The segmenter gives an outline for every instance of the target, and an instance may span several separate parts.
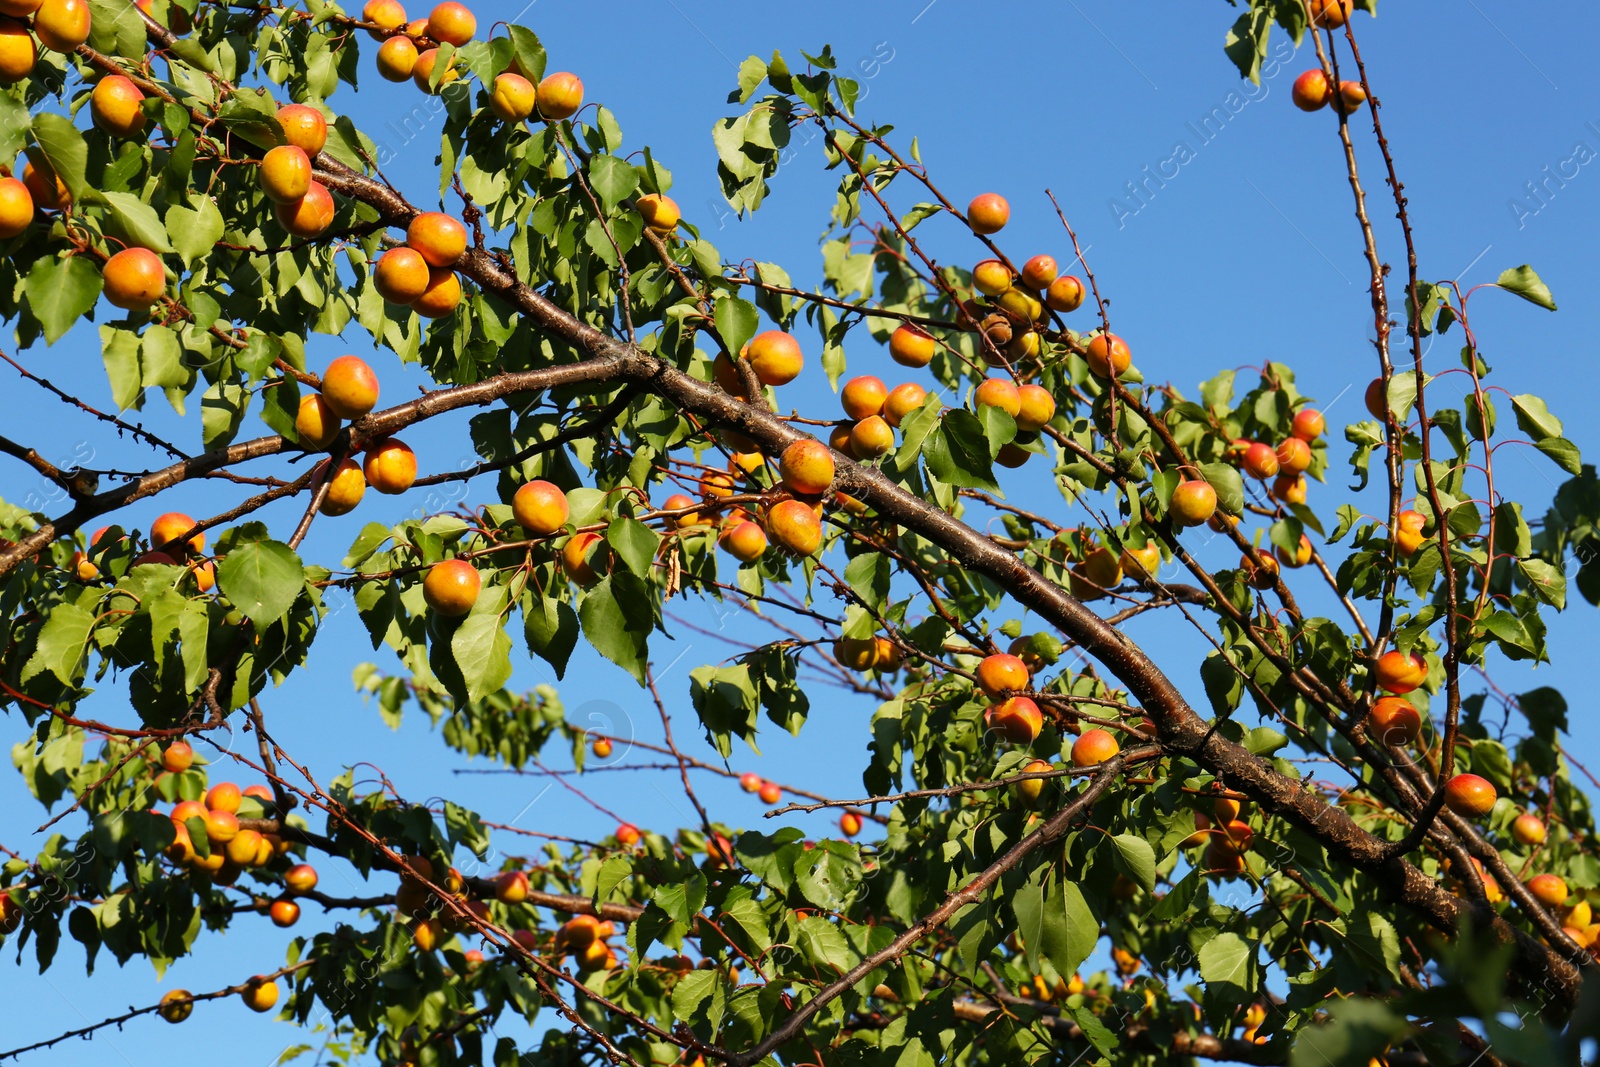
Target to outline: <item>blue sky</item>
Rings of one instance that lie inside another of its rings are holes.
[[[653,5],[538,0],[530,6],[479,4],[480,26],[515,18],[542,36],[553,70],[572,69],[619,119],[630,151],[647,143],[675,176],[674,198],[726,258],[780,261],[802,285],[819,277],[817,245],[836,184],[815,145],[794,152],[758,215],[740,222],[719,197],[710,133],[745,55],[818,50],[825,41],[863,83],[862,116],[918,136],[924,161],[956,203],[989,189],[1009,197],[1014,219],[1001,240],[1012,256],[1071,253],[1043,190],[1052,188],[1081,235],[1119,328],[1143,373],[1189,391],[1220,368],[1286,361],[1339,428],[1360,411],[1360,392],[1376,368],[1361,242],[1329,114],[1301,114],[1288,102],[1289,81],[1315,58],[1291,57],[1258,88],[1240,82],[1221,45],[1235,11],[1221,4],[1017,4],[1006,9],[954,0],[728,6],[678,0]],[[1600,108],[1588,88],[1598,15],[1578,6],[1556,18],[1527,19],[1522,7],[1474,0],[1452,9],[1388,3],[1356,23],[1412,210],[1424,278],[1490,282],[1505,268],[1532,263],[1562,306],[1555,316],[1494,291],[1473,298],[1474,326],[1498,385],[1544,396],[1581,448],[1598,442],[1590,364],[1600,326],[1593,247],[1600,224]],[[451,795],[491,819],[588,838],[610,832],[615,821],[543,780],[451,775],[466,762],[446,754],[416,713],[394,734],[350,691],[350,666],[374,656],[353,611],[334,615],[308,669],[263,700],[278,739],[327,781],[359,758],[378,764],[409,798]],[[139,960],[120,971],[103,953],[94,980],[83,978],[81,949],[69,940],[42,981],[28,956],[7,978],[7,1048],[153,1001],[173,984],[206,991],[279,966],[290,934],[248,920],[158,981]],[[164,1063],[173,1036],[262,1065],[303,1035],[232,1005],[201,1005],[180,1032],[152,1019],[47,1053],[57,1066]],[[870,703],[818,692],[801,739],[763,734],[764,758],[736,749],[734,765],[836,796],[859,795]],[[412,88],[381,83],[363,58],[367,91],[330,100],[396,154],[388,177],[422,204],[437,186],[437,131]],[[63,463],[128,467],[115,443],[14,379],[4,385],[4,433]],[[580,653],[560,688],[569,713],[652,741],[660,735],[652,707],[619,669]],[[1551,683],[1579,707],[1597,629],[1592,608],[1577,602],[1550,632],[1553,663],[1536,674],[1496,663],[1495,679],[1510,692]],[[694,822],[672,776],[611,774],[602,783],[607,808],[663,830]],[[714,639],[686,632],[656,650],[680,739],[691,753],[710,758],[687,703],[687,670],[729,654]],[[110,405],[93,329],[80,328],[53,349],[21,353],[24,365]],[[318,522],[306,546],[307,559],[336,560],[365,520],[398,518],[423,502],[370,497],[352,517]],[[1531,450],[1507,448],[1496,478],[1539,516],[1562,474]],[[1204,705],[1194,668],[1203,647],[1192,633],[1147,617],[1132,627]],[[40,811],[13,774],[0,774],[0,843],[30,854]],[[454,468],[470,456],[460,417],[407,436],[426,471]],[[1356,139],[1385,259],[1404,268],[1370,130]],[[234,501],[211,486],[179,490],[118,517],[141,528],[164,509],[213,514]],[[715,818],[753,826],[763,810],[729,783],[699,782]],[[783,398],[803,411],[833,413],[836,404],[815,358]],[[918,232],[943,261],[977,260],[980,246],[938,218]],[[1030,468],[1015,497],[1065,521],[1077,520]],[[143,417],[158,431],[197,447],[198,423],[180,424],[154,395]],[[1331,519],[1348,447],[1334,430],[1332,487],[1314,486],[1310,503]],[[0,497],[19,503],[40,489],[23,466],[0,464]],[[388,403],[422,381],[385,355],[376,359]],[[347,343],[319,336],[310,345],[312,366],[369,347],[352,331]],[[850,349],[851,373],[901,373],[864,340]],[[1580,760],[1596,755],[1600,732],[1579,710],[1571,748]],[[705,626],[750,632],[744,620],[681,608]],[[519,659],[514,688],[549,680],[545,666]],[[110,690],[93,704],[96,715],[132,719]],[[286,537],[300,511],[286,506],[264,515]],[[326,888],[356,888],[336,864],[321,864]],[[1454,334],[1427,366],[1456,366]],[[475,504],[493,498],[490,478],[467,490]],[[501,1031],[527,1045],[537,1035],[511,1026]],[[296,934],[323,922],[309,910]],[[8,744],[26,733],[12,717]],[[822,816],[797,824],[825,832]]]

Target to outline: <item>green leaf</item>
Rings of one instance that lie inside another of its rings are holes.
[[[714,1034],[725,1016],[727,1005],[726,979],[720,971],[711,969],[695,969],[677,981],[672,990],[671,999],[673,1013],[680,1020],[704,1021],[709,1027],[709,1032]]]
[[[1228,514],[1237,515],[1242,513],[1244,506],[1244,490],[1242,477],[1237,469],[1227,463],[1213,463],[1200,465],[1201,475],[1216,491],[1219,508]]]
[[[1324,1024],[1306,1026],[1297,1033],[1290,1057],[1290,1067],[1361,1067],[1388,1051],[1391,1044],[1405,1035],[1410,1029],[1404,1017],[1397,1015],[1381,1001],[1366,997],[1331,1001],[1328,1008],[1328,1021]]]
[[[541,597],[530,589],[522,598],[526,641],[530,653],[537,655],[549,662],[559,679],[563,677],[566,666],[575,647],[579,634],[579,619],[570,605],[564,601]]]
[[[451,650],[466,686],[469,700],[478,700],[500,689],[511,678],[512,666],[510,658],[511,642],[505,631],[499,613],[475,612],[467,617],[451,636]]]
[[[545,49],[537,36],[530,30],[518,25],[509,25],[509,34],[517,63],[526,78],[536,86],[543,77],[547,60]]]
[[[759,324],[759,312],[753,304],[740,298],[724,296],[716,302],[714,310],[714,322],[718,335],[731,354],[737,358],[744,345],[755,335]]]
[[[1117,850],[1118,866],[1127,876],[1135,880],[1147,891],[1154,890],[1156,858],[1152,846],[1143,838],[1128,833],[1112,838]]]
[[[624,200],[633,194],[638,185],[638,171],[623,158],[607,154],[597,154],[590,159],[589,166],[590,182],[608,213],[612,211]]]
[[[627,572],[613,572],[587,593],[578,613],[584,635],[599,653],[633,675],[640,685],[644,684],[648,636],[653,624],[652,601],[649,589],[641,579]]]
[[[102,287],[101,273],[87,257],[72,256],[67,258],[43,257],[34,262],[23,285],[30,309],[43,327],[46,344],[54,344],[85,314],[96,306]]]
[[[606,541],[632,573],[641,577],[648,577],[661,538],[655,531],[637,520],[626,516],[619,516],[610,523],[605,534]]]
[[[1254,992],[1255,984],[1252,979],[1254,946],[1235,933],[1224,932],[1211,939],[1199,950],[1198,958],[1201,977],[1208,985],[1223,984],[1234,985],[1247,992]]]
[[[596,878],[596,886],[593,899],[597,905],[606,902],[611,896],[614,890],[633,873],[633,862],[628,856],[614,855],[607,858],[602,864]]]
[[[194,201],[198,206],[192,209],[177,204],[169,208],[166,217],[166,228],[170,234],[174,247],[187,267],[211,252],[217,242],[221,240],[225,231],[224,219],[212,200],[206,196],[197,196]]]
[[[146,248],[159,253],[169,253],[174,250],[168,239],[167,231],[156,211],[142,198],[131,193],[107,191],[103,195],[112,208],[109,229],[132,245]]]
[[[1549,457],[1563,470],[1574,475],[1579,475],[1582,471],[1581,455],[1577,445],[1561,437],[1549,437],[1534,442],[1536,448]]]
[[[1052,899],[1046,901],[1042,949],[1062,976],[1073,974],[1089,956],[1099,939],[1100,925],[1078,886],[1070,882],[1054,884],[1052,877],[1050,897],[1059,896],[1059,901]]]
[[[1557,307],[1550,291],[1530,265],[1524,265],[1507,270],[1500,275],[1496,282],[1498,286],[1550,311],[1556,311]]]
[[[233,548],[217,566],[217,581],[222,594],[257,624],[258,630],[281,618],[288,610],[304,587],[305,577],[300,558],[287,545],[271,540],[243,543]]]
[[[60,602],[53,607],[39,633],[34,651],[22,670],[21,681],[25,683],[34,677],[47,671],[55,676],[64,686],[76,686],[95,618],[93,614],[69,602]]]
[[[1566,579],[1561,570],[1555,566],[1543,560],[1535,558],[1518,561],[1517,568],[1528,583],[1530,588],[1538,598],[1560,610],[1564,609],[1566,601]]]
[[[998,491],[999,487],[994,480],[989,440],[982,422],[971,412],[961,408],[953,408],[944,416],[925,442],[923,451],[930,473],[944,484],[961,488],[974,488]]]
[[[829,968],[838,973],[842,973],[855,963],[855,957],[845,937],[835,925],[822,918],[813,916],[801,920],[798,924],[798,947],[811,962]]]
[[[1536,442],[1548,438],[1560,438],[1563,431],[1561,420],[1549,413],[1545,401],[1531,394],[1522,394],[1512,397],[1517,423],[1520,429]]]
[[[62,180],[76,202],[97,201],[102,195],[89,184],[87,174],[88,145],[82,134],[66,116],[50,112],[42,112],[33,116],[31,131],[36,147],[29,154],[37,169],[42,163]]]

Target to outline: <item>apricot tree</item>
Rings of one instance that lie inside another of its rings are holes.
[[[0,929],[50,967],[62,941],[157,965],[213,949],[231,923],[297,924],[307,907],[332,914],[320,932],[291,940],[281,967],[0,1053],[3,1059],[154,1014],[175,1024],[227,997],[300,1024],[328,1017],[350,1055],[392,1064],[1009,1063],[1575,1064],[1595,1018],[1581,981],[1599,932],[1593,816],[1563,748],[1566,702],[1548,687],[1509,696],[1486,672],[1545,657],[1547,619],[1566,605],[1565,556],[1588,560],[1600,493],[1544,401],[1497,385],[1470,324],[1471,300],[1554,301],[1528,266],[1473,289],[1426,280],[1348,0],[1253,0],[1228,35],[1227,54],[1253,78],[1276,25],[1318,57],[1292,92],[1348,174],[1374,314],[1367,411],[1338,441],[1285,364],[1160,386],[1137,371],[1139,323],[1115,321],[1070,226],[1012,244],[1005,196],[950,197],[908,140],[855,114],[859,86],[820,54],[747,60],[714,138],[724,194],[737,211],[759,210],[793,131],[815,131],[840,179],[817,292],[772,262],[728,264],[670,198],[672,174],[520,26],[482,27],[455,1],[411,23],[398,1],[275,7],[196,0],[0,0],[0,146],[22,171],[0,181],[1,308],[27,351],[95,320],[116,415],[7,359],[28,383],[122,434],[125,457],[102,471],[63,467],[7,436],[0,447],[64,494],[54,513],[0,504],[6,638],[0,653],[0,706],[31,731],[14,763],[58,829],[0,873]],[[563,672],[580,639],[636,682],[636,705],[663,722],[658,754],[680,773],[696,825],[636,827],[482,867],[507,834],[464,807],[316,777],[272,736],[275,685],[304,665],[334,588],[349,593],[386,663],[357,671],[386,714],[423,707],[450,748],[524,769],[549,745],[607,757],[619,741],[566,721],[555,691],[507,691],[517,645]],[[877,702],[859,733],[864,796],[834,799],[731,768],[762,723],[801,732],[816,688],[835,685]],[[373,142],[330,104],[375,72],[444,101],[438,190],[404,192],[384,179]],[[672,597],[725,602],[766,632],[672,691],[651,666]],[[732,775],[770,806],[839,812],[837,840],[714,821],[689,772]],[[1541,522],[1494,483],[1498,448],[1529,443],[1570,476]],[[366,491],[399,494],[467,482],[467,505],[393,524],[352,522]],[[411,427],[470,408],[475,465],[447,471],[400,440]],[[1121,624],[1150,611],[1180,617],[1211,645],[1200,663],[1139,646]],[[166,441],[126,416],[155,387],[180,411],[198,398],[198,448]],[[150,500],[199,478],[214,478],[216,513],[135,524]],[[782,386],[821,365],[844,410],[783,413]],[[1325,485],[1342,456],[1388,492],[1372,515]],[[371,337],[373,353],[307,366],[310,333]],[[318,888],[317,864],[338,860],[371,880],[374,895],[343,899]],[[1002,489],[1022,466],[1046,471],[1061,500],[1022,506]],[[421,364],[434,387],[389,407],[381,382],[400,361]],[[343,520],[353,536],[343,559],[303,559],[308,530]],[[1368,214],[1392,196],[1405,247],[1381,250]],[[1425,340],[1461,342],[1460,369],[1424,373]],[[669,704],[698,715],[709,751],[673,739]],[[509,1016],[550,1028],[531,1043],[489,1033]],[[1356,143],[1376,145],[1384,192],[1357,168]],[[291,501],[299,521],[270,529],[257,513]],[[1235,567],[1196,558],[1214,538],[1239,556]],[[1584,565],[1576,588],[1600,599],[1600,569]]]

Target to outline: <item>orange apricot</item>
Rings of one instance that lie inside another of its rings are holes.
[[[758,380],[765,386],[782,386],[794,380],[802,369],[804,360],[798,341],[788,333],[776,330],[770,330],[756,335],[741,354],[742,358],[748,358]]]
[[[1312,460],[1312,452],[1308,443],[1299,437],[1292,436],[1279,443],[1276,450],[1276,456],[1280,470],[1289,474],[1298,474],[1310,467]]]
[[[1543,821],[1536,815],[1529,813],[1524,813],[1514,820],[1511,828],[1513,837],[1517,842],[1525,847],[1529,847],[1541,844],[1546,840],[1548,830]]]
[[[987,655],[978,665],[975,674],[977,684],[982,691],[996,700],[1009,691],[1027,689],[1030,681],[1030,672],[1026,664],[1020,657],[1007,653]]]
[[[581,586],[593,585],[600,577],[593,565],[592,557],[603,539],[599,533],[590,531],[573,535],[567,542],[562,551],[562,563],[564,571],[572,582]]]
[[[1286,552],[1281,546],[1274,549],[1275,558],[1283,566],[1291,568],[1299,568],[1310,562],[1313,554],[1313,547],[1308,537],[1302,534],[1300,541],[1293,554]]]
[[[1085,287],[1081,280],[1072,275],[1063,275],[1052,281],[1045,293],[1045,303],[1052,309],[1059,312],[1070,312],[1075,310],[1082,304],[1085,294]]]
[[[768,546],[768,539],[765,531],[756,522],[745,520],[729,528],[722,536],[720,540],[722,547],[737,559],[746,563],[754,562],[763,556]]]
[[[581,108],[583,97],[583,84],[577,76],[569,72],[558,72],[549,75],[540,82],[536,94],[537,109],[542,117],[551,121],[560,121],[571,117]]]
[[[378,379],[368,364],[356,356],[346,355],[335,358],[324,371],[321,396],[334,414],[342,418],[355,419],[371,411],[377,402],[379,387]]]
[[[994,297],[1001,295],[1011,288],[1013,280],[1011,269],[998,259],[986,259],[977,263],[972,269],[972,280],[974,288],[984,295]]]
[[[1335,28],[1342,27],[1348,19],[1353,9],[1353,0],[1309,0],[1309,10],[1313,24],[1320,27]]]
[[[23,233],[32,221],[34,213],[33,199],[26,185],[15,177],[0,178],[0,239],[10,239]]]
[[[1428,667],[1422,656],[1414,651],[1408,655],[1392,649],[1379,657],[1374,666],[1375,679],[1379,687],[1391,693],[1404,694],[1417,689],[1427,677]]]
[[[437,86],[434,85],[434,70],[440,54],[438,48],[430,48],[418,53],[410,73],[413,83],[423,92],[435,95],[441,92],[446,85],[459,79],[460,73],[457,67],[456,57],[452,55],[443,71],[439,76]]]
[[[1027,697],[1015,696],[990,707],[985,714],[986,726],[995,731],[1007,740],[1017,744],[1029,744],[1036,739],[1042,727],[1043,717],[1036,703]]]
[[[110,75],[98,81],[91,95],[91,114],[95,125],[116,137],[133,138],[144,130],[147,121],[140,105],[145,96],[131,80],[121,75]]]
[[[308,864],[301,863],[291,867],[284,875],[284,884],[291,893],[300,894],[308,893],[315,888],[318,882],[318,876],[315,868]]]
[[[974,404],[979,407],[986,406],[996,407],[1014,417],[1019,413],[1021,405],[1020,394],[1015,384],[1008,379],[992,377],[987,379],[978,386],[973,395]]]
[[[427,35],[434,40],[460,47],[472,39],[475,33],[477,21],[470,9],[455,0],[447,0],[435,7],[430,13],[427,25]]]
[[[1556,875],[1548,873],[1544,873],[1535,876],[1527,882],[1527,888],[1536,900],[1550,908],[1560,908],[1569,897],[1569,888],[1563,879]]]
[[[111,256],[103,267],[104,293],[110,303],[125,310],[146,310],[160,300],[165,288],[165,270],[159,255],[145,248],[131,247],[118,252]]]
[[[973,231],[979,234],[986,235],[999,232],[1009,222],[1009,203],[997,193],[984,193],[974,198],[969,204],[967,211],[968,222]]]
[[[341,421],[319,393],[311,393],[301,398],[295,422],[295,429],[303,448],[325,450],[336,436],[341,426]]]
[[[1279,470],[1279,462],[1276,450],[1262,442],[1253,442],[1246,449],[1241,460],[1243,469],[1252,476],[1263,480],[1276,476]]]
[[[1112,378],[1119,377],[1131,366],[1131,352],[1127,344],[1116,334],[1100,333],[1090,339],[1086,347],[1085,358],[1093,372],[1100,377]]]
[[[859,420],[882,413],[888,390],[883,381],[875,376],[864,375],[853,378],[845,383],[840,395],[841,404],[846,415],[853,420]]]
[[[1021,280],[1028,287],[1035,290],[1046,290],[1059,274],[1058,264],[1054,257],[1044,254],[1032,256],[1025,262],[1021,270]]]
[[[54,51],[65,53],[72,52],[87,41],[90,33],[91,15],[88,0],[43,0],[33,17],[32,27],[41,44]]]
[[[52,171],[47,173],[36,169],[30,160],[24,164],[22,181],[34,204],[45,210],[64,210],[73,203],[71,194],[60,177]],[[0,43],[3,43],[3,27],[0,27]]]
[[[428,606],[440,615],[455,617],[467,614],[476,602],[481,588],[481,578],[477,570],[469,561],[462,559],[449,559],[436,564],[429,569],[423,584],[424,599]]]
[[[377,260],[373,270],[373,282],[380,296],[387,302],[400,305],[410,305],[427,290],[429,279],[429,265],[420,253],[407,245],[388,249]]]
[[[1479,817],[1490,813],[1498,797],[1494,786],[1482,777],[1469,773],[1461,773],[1451,778],[1445,786],[1445,804],[1455,814],[1469,818]]]
[[[198,553],[203,550],[206,540],[204,532],[200,532],[189,538],[186,543],[171,543],[184,535],[196,525],[195,520],[187,514],[176,512],[169,512],[161,515],[152,523],[150,533],[152,548],[170,554],[190,551]]]
[[[361,467],[349,458],[342,460],[329,479],[328,490],[319,509],[321,514],[332,516],[344,515],[353,510],[364,496],[366,484]],[[326,475],[326,467],[330,460],[324,460],[318,467],[319,474]]]
[[[512,500],[513,518],[523,529],[536,536],[548,536],[562,529],[569,519],[569,507],[567,498],[559,487],[548,481],[535,479],[518,488]]]
[[[276,982],[264,976],[257,976],[249,982],[241,993],[241,999],[251,1010],[261,1013],[269,1011],[276,1005],[279,997],[279,990]]]
[[[465,228],[461,222],[449,215],[441,212],[423,212],[412,219],[407,228],[406,242],[409,247],[416,250],[429,265],[435,267],[449,267],[456,263],[466,251],[467,236]]]
[[[1207,482],[1201,479],[1191,479],[1180,483],[1173,492],[1169,510],[1180,525],[1192,526],[1205,523],[1215,514],[1217,506],[1217,496],[1214,488]]]
[[[1383,696],[1375,702],[1369,716],[1370,723],[1368,733],[1385,745],[1413,745],[1421,735],[1422,721],[1418,709],[1401,696]]]
[[[886,420],[880,415],[872,415],[855,423],[849,433],[849,451],[860,459],[873,459],[886,454],[894,448],[894,431]]]
[[[891,335],[889,343],[889,352],[892,359],[899,365],[915,368],[922,368],[930,363],[937,350],[937,342],[932,336],[920,327],[909,323],[898,326]]]
[[[185,771],[192,765],[193,755],[192,747],[181,739],[170,743],[161,755],[161,764],[166,771],[176,774]]]
[[[1271,491],[1271,495],[1281,502],[1288,504],[1304,504],[1307,498],[1308,482],[1303,476],[1295,475],[1281,475],[1274,480]]]
[[[809,495],[822,494],[832,483],[835,473],[834,457],[826,446],[811,438],[802,438],[786,447],[780,458],[779,470],[783,483],[794,492]]]
[[[657,234],[667,234],[675,230],[681,220],[681,212],[677,203],[671,198],[659,193],[641,195],[636,202],[636,207],[648,228]]]
[[[1291,434],[1309,443],[1315,440],[1325,432],[1327,422],[1321,412],[1310,408],[1305,408],[1295,413],[1291,426]]]
[[[383,438],[368,445],[363,466],[363,473],[367,483],[381,494],[396,495],[408,490],[416,479],[417,467],[416,457],[412,449],[396,438]]]
[[[908,382],[901,384],[890,390],[885,400],[883,413],[886,420],[892,427],[898,428],[907,415],[921,407],[927,396],[926,389],[915,383]]]
[[[847,811],[840,816],[839,825],[841,835],[847,839],[855,837],[861,831],[863,823],[861,816],[853,812]]]
[[[372,24],[378,28],[369,30],[369,34],[375,39],[383,41],[406,24],[406,13],[402,4],[397,0],[367,0],[362,12],[362,21]]]
[[[536,89],[528,80],[519,74],[508,71],[495,77],[489,97],[490,109],[505,122],[522,122],[532,114],[536,99]]]
[[[379,48],[376,57],[377,68],[381,76],[390,82],[404,82],[412,77],[419,59],[419,52],[413,40],[406,36],[399,35],[388,38]]]
[[[767,517],[767,530],[771,539],[797,555],[806,556],[815,554],[820,547],[822,538],[821,523],[811,506],[802,501],[792,499],[780,502],[769,510]]]
[[[1050,422],[1056,411],[1056,402],[1052,394],[1044,387],[1034,384],[1027,384],[1018,388],[1019,407],[1015,417],[1018,430],[1024,432],[1037,432]]]
[[[283,928],[291,927],[297,922],[300,915],[300,906],[292,900],[286,899],[280,899],[273,902],[269,907],[269,916],[274,925]]]
[[[280,204],[292,204],[306,196],[312,181],[312,170],[308,154],[301,148],[292,144],[274,147],[264,155],[259,165],[259,175],[261,187],[269,199]]]
[[[1393,538],[1397,550],[1400,555],[1407,557],[1414,555],[1426,539],[1424,532],[1427,521],[1426,516],[1414,510],[1405,510],[1400,512]]]
[[[329,190],[321,183],[313,180],[302,198],[291,203],[280,203],[275,205],[275,216],[281,227],[291,235],[304,238],[314,238],[325,232],[332,223],[335,211],[335,203]]]
[[[1312,112],[1325,107],[1332,95],[1330,82],[1321,69],[1310,69],[1297,76],[1291,87],[1291,97],[1294,105],[1304,111]]]
[[[411,303],[411,308],[424,318],[435,319],[452,314],[459,306],[463,297],[463,290],[458,276],[450,268],[430,267],[429,272],[429,282],[423,293]]]
[[[278,111],[276,117],[284,133],[285,143],[301,148],[310,158],[321,152],[327,141],[327,123],[321,112],[309,106],[297,104],[282,106]]]

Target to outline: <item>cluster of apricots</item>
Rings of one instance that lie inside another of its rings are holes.
[[[278,1003],[280,992],[276,981],[268,976],[258,975],[246,981],[240,991],[240,998],[251,1010],[263,1013],[271,1010]],[[161,997],[157,1011],[160,1017],[169,1023],[181,1023],[191,1016],[195,1001],[194,995],[186,989],[174,988]]]
[[[588,915],[576,915],[563,924],[556,933],[554,946],[557,951],[570,955],[581,973],[615,969],[619,962],[615,950],[607,941],[616,932],[613,923]]]
[[[1046,1003],[1065,1001],[1069,996],[1082,995],[1094,996],[1093,991],[1088,991],[1080,975],[1075,973],[1068,979],[1057,978],[1053,984],[1044,975],[1036,975],[1025,988],[1032,999]]]
[[[385,251],[374,265],[373,284],[384,301],[409,308],[426,318],[440,318],[453,313],[462,301],[462,287],[453,267],[467,251],[467,231],[460,221],[442,212],[422,212],[408,224],[405,243]]]
[[[465,923],[454,909],[445,909],[443,902],[435,900],[433,891],[426,883],[435,881],[436,871],[432,862],[425,857],[412,856],[403,858],[400,882],[395,895],[395,905],[398,915],[413,919],[412,934],[413,943],[420,952],[429,953],[441,946],[447,935],[465,928]],[[438,887],[456,903],[481,920],[488,921],[489,907],[486,901],[472,899],[467,891],[466,880],[456,868],[450,866],[437,880]],[[508,872],[521,876],[521,895],[517,896],[515,883],[510,880],[497,880],[495,887],[496,897],[508,903],[518,903],[527,897],[527,877],[519,872]]]
[[[70,53],[88,40],[92,23],[89,0],[8,0],[0,9],[4,14],[0,19],[0,84],[9,86],[31,75],[37,62],[39,45],[60,53]]]
[[[1053,538],[1050,551],[1059,551],[1070,564],[1068,576],[1069,590],[1075,598],[1086,602],[1100,599],[1117,586],[1125,576],[1141,581],[1155,579],[1162,562],[1160,548],[1155,542],[1148,542],[1143,546],[1124,544],[1119,554],[1106,545],[1098,532],[1088,528],[1062,530]],[[1020,639],[1016,644],[1026,645],[1026,640]]]
[[[285,231],[296,237],[315,238],[325,232],[332,223],[335,207],[330,190],[312,177],[312,160],[321,152],[327,141],[327,123],[320,111],[306,105],[292,104],[280,108],[276,116],[284,136],[284,142],[268,150],[259,162],[258,177],[264,195],[273,202],[275,217]]]
[[[910,413],[921,407],[927,394],[921,386],[910,382],[902,383],[891,390],[877,376],[866,375],[853,378],[844,384],[840,394],[841,404],[849,421],[839,422],[830,436],[830,445],[837,451],[856,460],[872,460],[887,454],[894,446],[894,431]]]
[[[197,524],[189,514],[170,512],[158,516],[150,530],[150,549],[133,559],[134,565],[184,565],[192,573],[200,593],[209,592],[215,585],[215,563],[201,556],[206,540],[203,530],[183,539]],[[127,538],[110,538],[111,527],[100,527],[89,536],[87,550],[75,551],[69,565],[72,572],[80,581],[89,582],[98,578],[101,572],[96,557]]]
[[[878,635],[868,638],[856,638],[842,637],[835,640],[832,649],[833,658],[845,668],[863,673],[873,670],[888,674],[899,670],[904,661],[903,649],[886,637]]]
[[[1242,800],[1224,795],[1215,799],[1212,806],[1212,818],[1197,811],[1194,815],[1196,831],[1180,844],[1180,849],[1205,845],[1201,861],[1208,873],[1223,877],[1232,877],[1243,873],[1245,869],[1244,855],[1253,841],[1254,831],[1246,820],[1240,817],[1243,813]]]

